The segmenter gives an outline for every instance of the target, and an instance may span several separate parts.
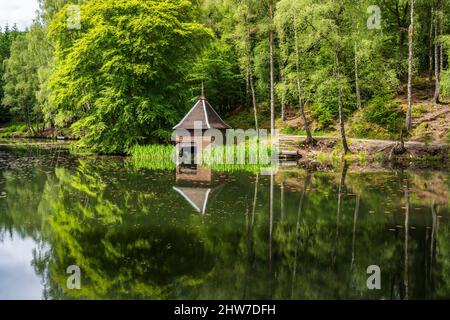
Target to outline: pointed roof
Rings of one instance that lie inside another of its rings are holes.
[[[226,124],[213,108],[202,94],[199,100],[186,115],[173,129],[194,129],[194,122],[201,122],[201,129],[227,129],[232,128]]]

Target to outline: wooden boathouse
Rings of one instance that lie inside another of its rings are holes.
[[[226,130],[232,128],[226,124],[210,104],[205,97],[202,89],[202,94],[197,102],[177,125],[172,128],[175,129],[177,153],[179,156],[180,163],[186,163],[186,159],[190,159],[189,163],[193,163],[196,158],[196,155],[213,142],[214,137],[208,134],[208,130],[214,129],[219,130],[222,134],[224,144],[225,144]],[[201,137],[195,137],[194,134],[195,130],[201,131],[202,135]],[[191,157],[186,157],[187,153]]]

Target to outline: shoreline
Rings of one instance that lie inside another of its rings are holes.
[[[396,154],[391,150],[397,145],[396,141],[349,138],[351,153],[344,156],[340,153],[339,139],[335,137],[315,137],[318,143],[314,146],[303,145],[304,136],[282,136],[284,145],[279,148],[298,151],[302,158],[296,163],[291,166],[309,170],[327,171],[339,167],[344,163],[362,168],[409,169],[437,169],[443,171],[450,171],[450,145],[438,143],[431,143],[427,144],[415,141],[405,141],[406,153]],[[69,151],[71,140],[58,140],[49,138],[13,137],[1,137],[0,142],[1,147],[26,145],[47,146],[54,145],[60,147],[65,145]],[[146,167],[145,163],[151,163],[153,168],[157,161],[153,161],[144,155],[135,156],[131,154],[127,156],[121,155],[119,157],[128,158],[141,163],[140,167]],[[119,155],[110,155],[90,154],[95,156],[116,157]],[[158,145],[165,148],[170,145]]]
[[[398,141],[368,139],[348,138],[349,147],[351,152],[345,156],[341,153],[340,140],[336,137],[319,137],[315,138],[317,142],[315,146],[304,145],[304,136],[292,136],[286,135],[282,136],[283,142],[283,147],[297,151],[301,154],[300,165],[305,167],[319,165],[334,165],[337,163],[345,161],[351,163],[365,164],[368,165],[378,164],[384,167],[403,168],[413,167],[450,169],[450,145],[439,143],[426,143],[415,141],[405,141],[405,152],[401,153],[394,152],[394,148],[398,145]]]

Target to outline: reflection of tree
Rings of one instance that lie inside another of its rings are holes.
[[[342,211],[343,199],[345,183],[346,176],[348,168],[348,163],[344,160],[342,164],[341,174],[340,177],[338,189],[338,201],[337,206],[336,227],[335,240],[334,244],[332,264],[334,265],[336,256],[336,251],[339,245],[339,232],[340,222]]]
[[[294,263],[292,275],[291,300],[292,298],[293,300],[294,285],[296,276],[298,256],[298,250],[300,238],[300,226],[301,216],[305,199],[306,193],[310,182],[311,176],[309,172],[308,172],[306,177],[305,177],[302,190],[298,207],[296,224],[295,233],[295,238],[296,242],[294,246]]]
[[[393,190],[399,186],[398,180],[394,177],[382,181],[380,191],[366,190],[371,187],[378,186],[365,177],[359,181],[354,173],[350,183],[343,183],[345,175],[341,173],[334,192],[328,189],[330,180],[325,175],[314,174],[313,192],[308,193],[308,202],[303,211],[300,236],[301,241],[297,251],[289,248],[289,239],[296,238],[285,222],[283,229],[276,233],[275,241],[279,241],[279,248],[283,251],[283,261],[294,261],[296,267],[290,274],[297,273],[290,285],[294,288],[292,298],[379,298],[402,297],[404,293],[405,255],[405,248],[421,246],[425,228],[419,214],[410,214],[408,225],[415,229],[405,237],[397,238],[397,232],[390,231],[393,227],[391,220],[392,215],[406,216],[401,214],[400,204],[404,190],[397,188],[398,199],[386,199],[386,189]],[[422,290],[422,279],[417,266],[426,255],[424,251],[408,251],[407,264],[415,266],[414,272],[408,273],[409,297],[427,297]],[[380,265],[383,274],[381,292],[369,291],[365,287],[367,277],[366,268],[373,264]],[[357,187],[357,196],[339,201],[344,190],[343,185],[351,190],[358,181],[365,184]],[[337,194],[338,200],[333,209],[331,198],[326,202],[324,194]],[[352,269],[351,273],[342,267],[347,265],[350,257]],[[399,284],[391,294],[391,284],[397,280]],[[327,257],[335,257],[334,267],[331,266]],[[384,198],[384,202],[375,202],[371,197],[372,193],[376,199]],[[339,220],[339,236],[336,240],[336,229]],[[288,298],[282,294],[279,298]],[[337,211],[339,219],[335,220]],[[405,239],[409,240],[405,247]],[[294,220],[290,225],[296,225]],[[279,269],[278,274],[282,273]]]
[[[18,169],[12,169],[3,173],[3,177],[7,182],[4,191],[6,194],[6,198],[0,199],[0,205],[3,213],[0,216],[0,231],[5,224],[9,224],[8,228],[11,232],[13,225],[15,233],[23,237],[28,236],[38,241],[40,237],[40,230],[46,211],[38,210],[42,196],[42,192],[48,178],[46,173],[37,170],[29,172]],[[30,180],[29,175],[33,174],[36,179]]]
[[[435,257],[435,262],[433,268],[430,272],[431,273],[430,278],[434,280],[435,292],[435,297],[450,297],[450,228],[448,223],[439,226],[439,231],[436,235],[436,239],[435,246],[440,250],[436,250]]]
[[[407,299],[409,298],[409,277],[408,273],[409,269],[409,233],[410,225],[409,227],[410,211],[410,196],[409,183],[406,177],[405,182],[405,209],[404,230],[405,234],[404,247],[404,282],[405,294],[404,298]]]
[[[360,195],[357,195],[356,197],[356,201],[354,215],[353,223],[352,240],[352,252],[351,265],[350,270],[353,270],[354,265],[355,261],[355,253],[356,237],[356,233],[357,221],[359,212],[360,202]]]
[[[430,199],[417,197],[418,192],[424,192],[423,180],[414,174],[356,173],[344,167],[340,174],[296,171],[280,173],[275,180],[268,176],[256,176],[256,180],[245,173],[232,174],[233,183],[227,184],[217,198],[209,204],[208,214],[200,218],[183,199],[172,192],[173,177],[164,172],[153,172],[149,175],[129,169],[119,162],[86,159],[77,162],[73,169],[42,170],[38,165],[33,169],[10,169],[4,173],[7,198],[0,202],[0,230],[16,230],[39,241],[40,245],[34,256],[33,265],[46,284],[45,296],[49,298],[214,298],[234,299],[251,298],[295,299],[334,298],[404,298],[405,247],[410,248],[408,255],[408,298],[450,297],[449,262],[450,242],[447,207],[436,205],[431,207],[431,214],[424,215],[414,209],[425,204],[430,212]],[[80,265],[82,272],[82,291],[66,291],[66,268],[72,264]],[[374,263],[382,268],[382,291],[369,291],[366,287],[366,267]],[[410,195],[408,226],[413,227],[405,239],[405,217],[401,208],[405,200],[405,189]],[[426,292],[422,290],[423,276],[426,272],[429,284]],[[419,268],[428,261],[428,273]],[[403,188],[406,178],[410,187]]]
[[[51,232],[47,235],[52,246],[51,254],[44,257],[45,261],[38,262],[47,266],[49,281],[53,284],[48,295],[53,297],[72,296],[90,298],[175,298],[182,287],[194,285],[207,275],[211,265],[208,252],[201,240],[194,232],[168,225],[149,224],[145,222],[145,214],[138,217],[130,215],[134,206],[140,207],[145,206],[141,197],[136,197],[132,192],[121,189],[123,193],[119,200],[108,196],[107,183],[102,176],[90,170],[86,163],[82,163],[75,174],[71,174],[65,169],[56,169],[59,187],[59,192],[45,195],[53,210],[50,220]],[[83,283],[81,291],[68,291],[64,289],[67,277],[65,273],[66,267],[73,264],[79,265],[83,273]]]

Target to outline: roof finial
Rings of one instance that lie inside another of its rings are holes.
[[[201,100],[205,100],[206,99],[204,93],[204,83],[202,80],[201,90],[201,94],[200,98]]]

